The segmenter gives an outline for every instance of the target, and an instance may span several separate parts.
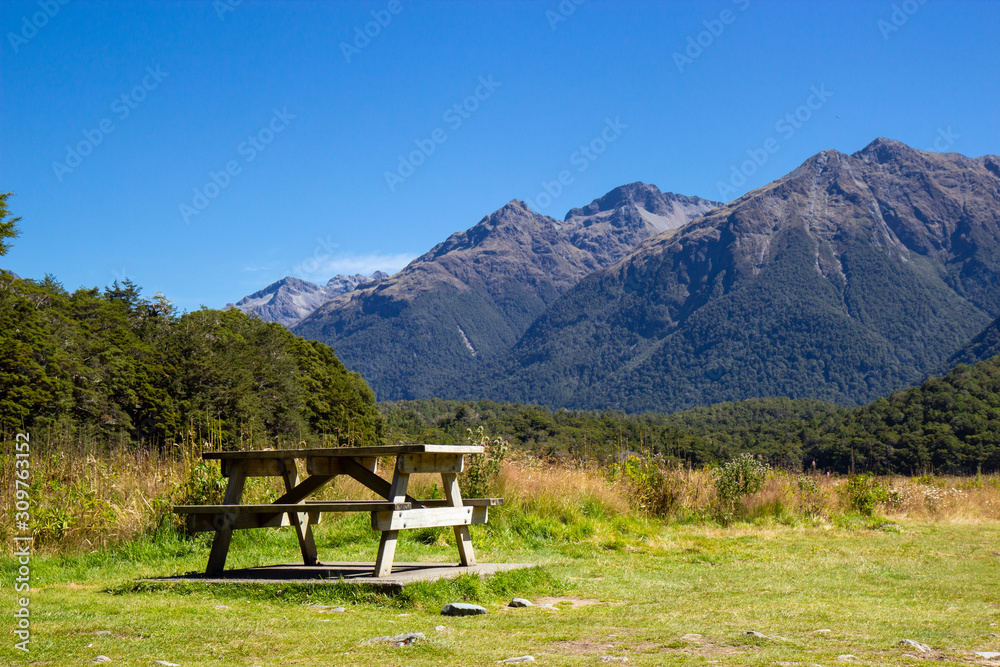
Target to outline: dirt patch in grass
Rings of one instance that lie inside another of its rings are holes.
[[[567,596],[561,597],[542,597],[534,600],[534,604],[539,606],[546,605],[551,605],[558,608],[571,609],[575,609],[586,606],[603,604],[600,600],[589,598],[583,598]]]
[[[614,650],[615,645],[611,643],[589,639],[579,639],[577,640],[563,641],[555,642],[552,646],[555,652],[566,654],[583,656],[598,653],[604,654]]]

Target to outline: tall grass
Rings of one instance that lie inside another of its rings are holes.
[[[768,470],[762,484],[751,493],[720,496],[720,469],[670,466],[655,457],[630,457],[612,465],[552,463],[525,455],[509,456],[488,482],[486,491],[505,499],[505,507],[491,515],[491,535],[495,540],[516,539],[531,544],[548,538],[613,540],[609,527],[655,521],[733,523],[836,523],[849,516],[936,521],[976,522],[1000,520],[1000,474],[964,478],[940,476],[847,477]],[[38,550],[76,553],[114,546],[167,525],[181,526],[180,518],[172,514],[172,504],[190,502],[220,502],[225,485],[216,462],[202,462],[200,446],[175,446],[162,450],[147,448],[102,448],[80,443],[68,446],[38,446],[31,451],[30,513]],[[9,550],[14,526],[14,445],[8,440],[0,457],[1,510],[6,520],[0,523],[0,535]],[[269,503],[285,491],[278,478],[249,479],[244,500]],[[372,498],[372,493],[353,480],[338,477],[320,496],[327,499]],[[417,497],[440,498],[439,479],[420,474],[411,481],[410,494]]]

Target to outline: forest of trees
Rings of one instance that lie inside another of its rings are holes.
[[[609,459],[631,451],[661,454],[668,461],[696,465],[719,463],[743,452],[759,454],[775,466],[798,470],[813,467],[834,472],[959,473],[994,472],[1000,470],[1000,355],[972,366],[960,365],[943,378],[932,378],[920,386],[897,392],[861,408],[845,408],[817,401],[768,398],[717,404],[670,414],[629,414],[613,411],[551,410],[543,406],[485,401],[464,402],[435,400],[388,402],[379,405],[386,419],[386,437],[392,441],[464,442],[469,430],[483,426],[487,433],[508,438],[516,446],[546,456]]]
[[[161,294],[147,301],[129,280],[104,289],[79,289],[69,294],[52,276],[42,281],[21,280],[0,271],[0,432],[34,429],[104,442],[120,439],[161,445],[173,442],[207,442],[214,447],[276,446],[281,443],[374,444],[382,441],[382,423],[373,394],[359,374],[348,372],[326,345],[296,337],[278,324],[266,323],[235,310],[200,310],[179,315]]]

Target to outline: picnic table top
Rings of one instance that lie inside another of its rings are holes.
[[[322,457],[376,457],[409,454],[437,453],[444,454],[474,454],[483,452],[483,447],[477,445],[406,444],[362,447],[342,447],[278,450],[234,451],[206,452],[202,454],[202,458],[207,460],[214,459],[236,460],[253,459],[276,459]]]

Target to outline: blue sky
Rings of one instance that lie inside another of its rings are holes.
[[[997,66],[1000,3],[927,0],[852,2],[732,0],[667,2],[553,0],[536,2],[264,2],[232,0],[140,3],[38,0],[0,3],[0,191],[14,191],[10,209],[22,217],[20,237],[0,265],[30,279],[52,273],[68,288],[103,286],[128,276],[150,296],[159,290],[183,309],[222,306],[289,274],[323,283],[334,274],[393,270],[516,197],[557,218],[625,182],[646,181],[673,192],[727,200],[779,177],[822,149],[853,152],[882,135],[924,150],[948,150],[972,156],[1000,153],[1000,77]]]

